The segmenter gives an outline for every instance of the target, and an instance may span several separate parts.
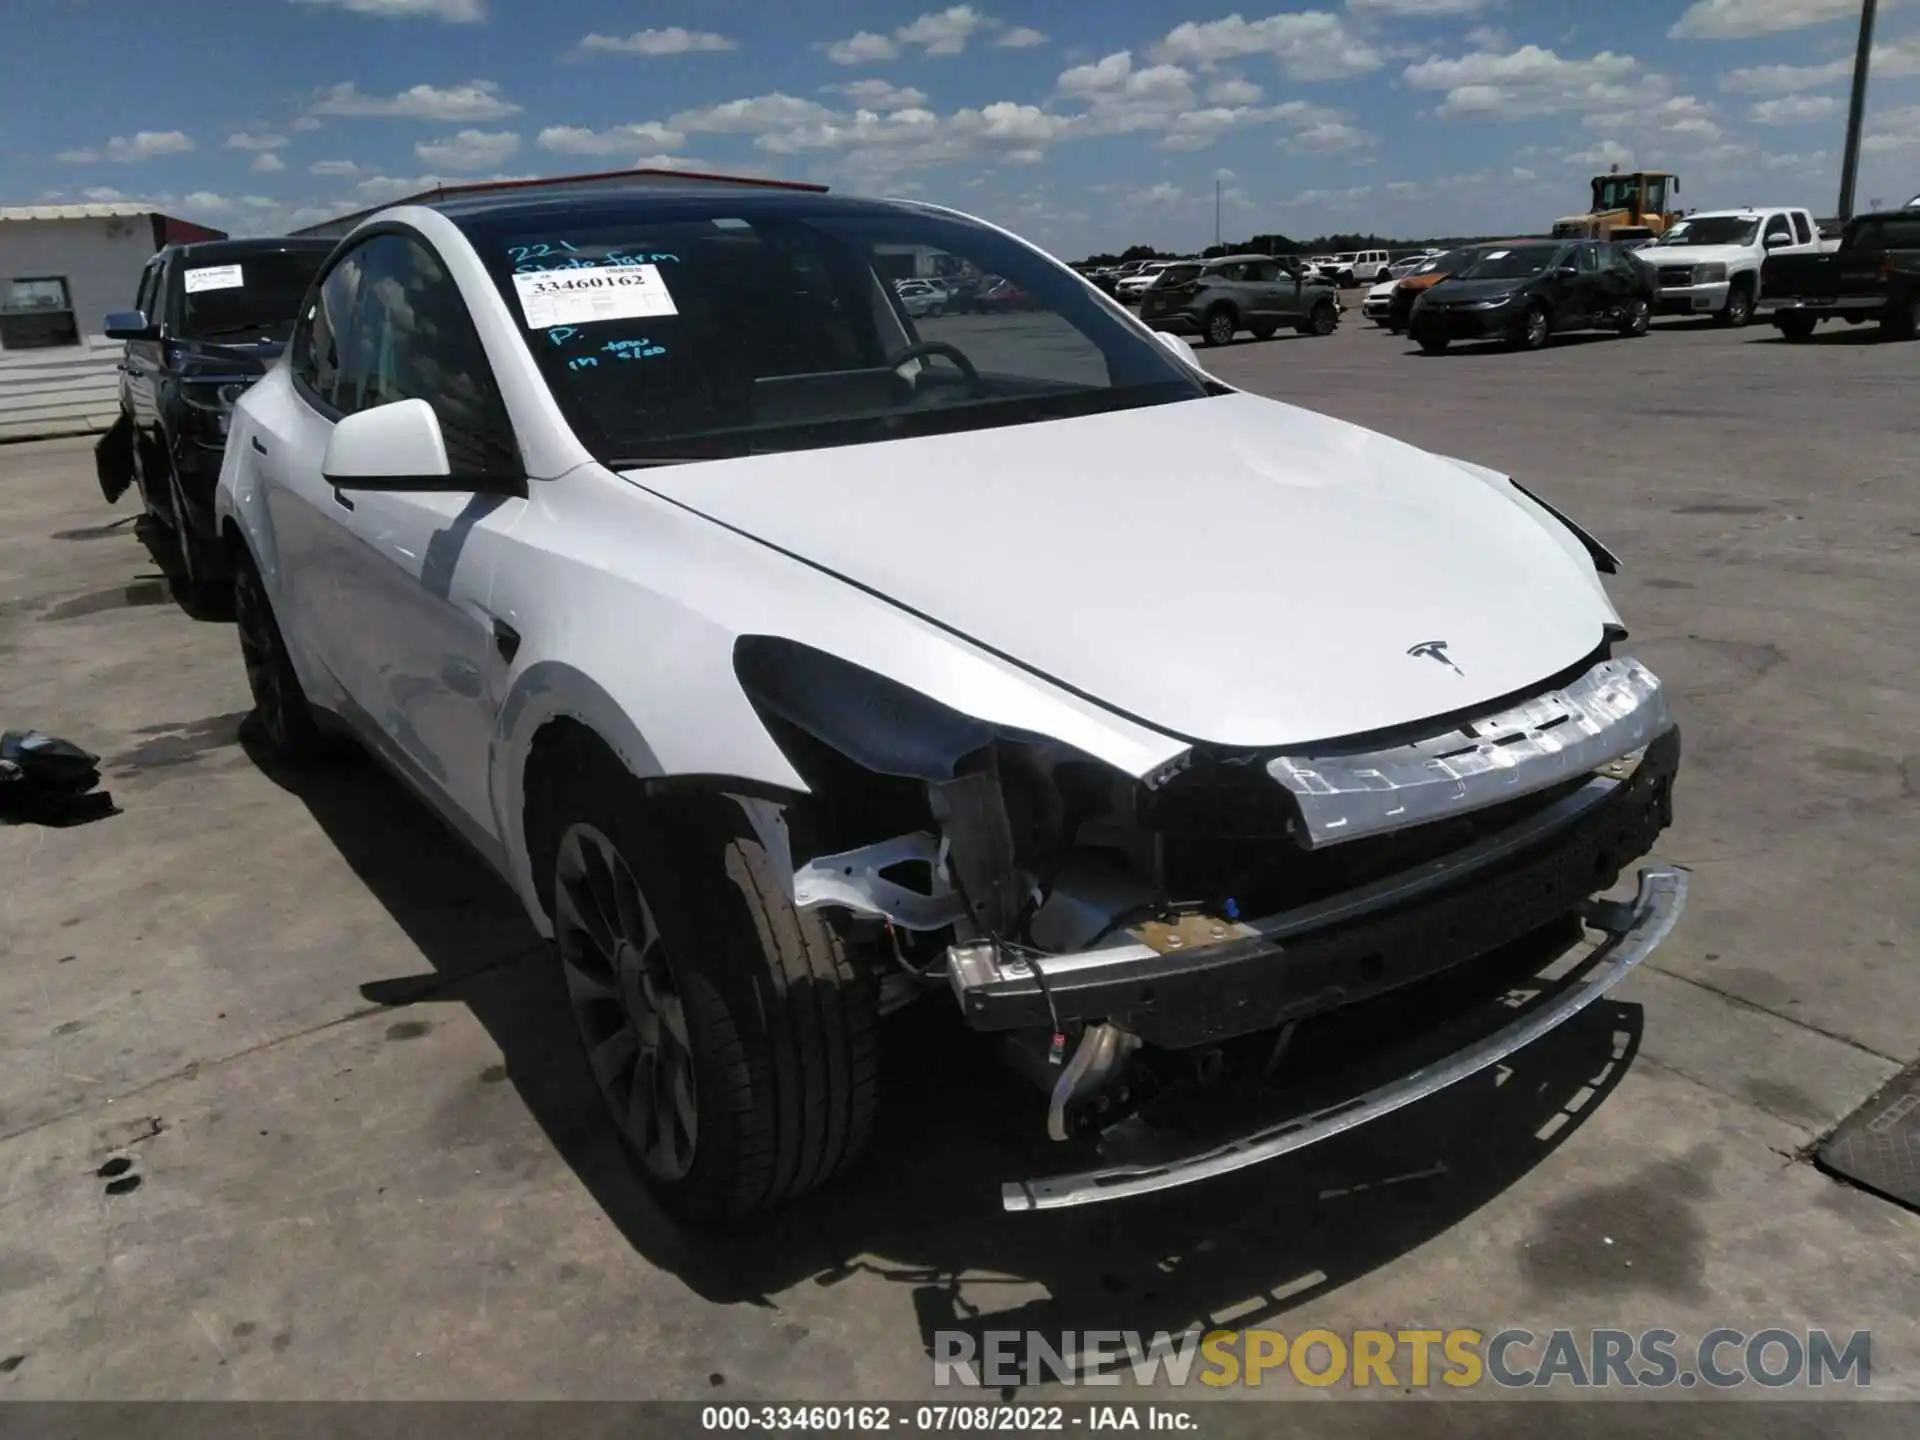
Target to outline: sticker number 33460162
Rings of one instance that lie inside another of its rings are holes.
[[[552,271],[513,274],[512,278],[528,329],[541,329],[611,320],[677,315],[677,309],[657,265],[645,264],[619,267],[588,266]]]

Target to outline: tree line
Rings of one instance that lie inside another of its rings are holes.
[[[1210,246],[1199,252],[1200,258],[1213,258],[1221,255],[1254,253],[1276,255],[1344,253],[1363,250],[1418,251],[1429,248],[1448,249],[1490,238],[1453,236],[1416,239],[1381,236],[1376,234],[1338,233],[1297,241],[1285,235],[1273,234],[1256,235],[1243,242]],[[1137,261],[1181,258],[1181,253],[1142,244],[1131,246],[1120,252],[1089,255],[1081,264],[1088,267],[1112,266]]]

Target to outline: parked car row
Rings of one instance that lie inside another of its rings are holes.
[[[1734,329],[1764,315],[1791,341],[1806,340],[1823,319],[1840,318],[1856,325],[1875,321],[1888,339],[1908,339],[1920,331],[1920,218],[1910,209],[1859,216],[1836,238],[1824,236],[1810,211],[1792,207],[1695,212],[1675,222],[1657,239],[1621,243],[1583,239],[1523,239],[1477,243],[1425,260],[1397,279],[1386,279],[1369,290],[1360,308],[1366,317],[1391,333],[1405,332],[1425,350],[1436,354],[1459,340],[1498,339],[1521,348],[1541,348],[1555,333],[1607,328],[1631,337],[1646,334],[1653,314],[1702,316]]]
[[[323,768],[344,738],[376,755],[500,873],[552,950],[584,1059],[640,1177],[668,1213],[722,1223],[826,1185],[862,1155],[886,1084],[885,1016],[941,1007],[1032,1083],[1033,1136],[1052,1157],[1002,1185],[1007,1210],[1078,1206],[1205,1180],[1349,1130],[1488,1068],[1573,1017],[1661,944],[1686,903],[1685,871],[1645,868],[1632,901],[1595,903],[1668,827],[1681,744],[1659,680],[1617,645],[1606,548],[1507,476],[1241,390],[1205,372],[1178,331],[1337,324],[1332,289],[1266,255],[1170,265],[1143,298],[1150,331],[1036,249],[986,223],[912,204],[727,187],[532,188],[389,208],[298,259],[310,277],[249,293],[291,249],[167,250],[119,330],[169,375],[166,407],[207,409],[196,475],[218,474],[199,535],[225,568],[261,752],[285,767]],[[978,309],[1022,308],[1037,318],[920,329],[957,291],[896,272],[901,252],[958,262]],[[161,509],[179,498],[152,439],[100,451],[103,490],[137,481]],[[1282,565],[1220,563],[1272,535],[1310,536]],[[198,336],[189,299],[223,289],[243,312]],[[1169,550],[1118,586],[1113,562],[1151,532]],[[1172,685],[1148,658],[1172,655],[1208,684]]]

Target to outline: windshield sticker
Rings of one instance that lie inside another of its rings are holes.
[[[1496,260],[1507,258],[1512,252],[1505,250],[1490,252],[1482,257],[1486,260]]]
[[[548,330],[612,320],[673,316],[679,313],[656,265],[641,264],[632,266],[609,267],[592,265],[536,273],[515,273],[512,277],[528,329]]]
[[[243,267],[238,264],[190,268],[185,272],[184,283],[185,294],[194,294],[206,291],[240,288],[244,286]]]

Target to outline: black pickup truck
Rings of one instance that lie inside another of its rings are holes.
[[[139,490],[149,532],[166,548],[155,553],[171,571],[178,561],[174,586],[188,606],[217,603],[229,577],[213,523],[213,493],[224,454],[227,414],[238,394],[265,373],[284,348],[311,279],[335,241],[280,238],[213,241],[167,247],[154,255],[143,272],[133,310],[106,316],[106,335],[126,342],[121,366],[120,417],[96,448],[96,466],[103,495],[111,505],[134,484]]]
[[[1912,340],[1920,330],[1920,208],[1860,215],[1847,223],[1837,252],[1768,257],[1762,269],[1760,309],[1790,342],[1807,340],[1821,320],[1838,317],[1855,324],[1877,319],[1883,339]]]

